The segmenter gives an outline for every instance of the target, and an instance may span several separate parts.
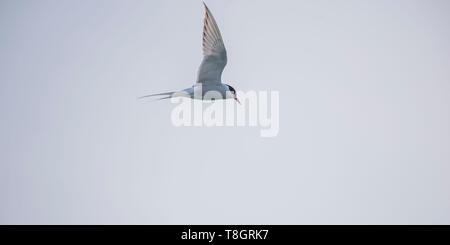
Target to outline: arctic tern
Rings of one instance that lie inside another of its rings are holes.
[[[233,99],[240,103],[237,97],[235,89],[230,85],[222,83],[221,79],[222,73],[227,63],[227,54],[220,31],[214,18],[206,4],[203,2],[205,8],[205,12],[203,32],[203,59],[199,68],[196,82],[192,87],[179,91],[163,93],[153,94],[140,97],[143,98],[157,96],[164,96],[158,100],[173,98],[171,97],[187,97],[193,99],[205,100],[228,99]],[[209,92],[219,96],[205,97]]]

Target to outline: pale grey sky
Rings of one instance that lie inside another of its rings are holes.
[[[222,79],[240,90],[276,90],[280,92],[280,132],[277,138],[259,138],[259,128],[174,128],[169,120],[173,104],[166,101],[137,101],[137,96],[189,87],[193,83],[201,60],[201,35],[204,10],[200,0],[130,0],[96,0],[90,1],[60,0],[0,0],[0,224],[450,224],[450,2],[446,0],[350,0],[330,1],[206,0],[218,23],[227,46],[229,62]]]

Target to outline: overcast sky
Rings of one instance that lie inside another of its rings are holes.
[[[193,84],[201,58],[201,35],[204,10],[200,0],[99,0],[87,1],[65,0],[0,0],[0,224],[450,224],[450,2],[446,0],[310,0],[306,1],[288,0],[206,0],[220,27],[228,53],[228,64],[222,78],[239,90],[275,90],[280,92],[280,130],[277,138],[259,138],[259,128],[249,127],[175,128],[170,121],[171,110],[176,106],[168,101],[137,100],[137,96],[186,88]]]

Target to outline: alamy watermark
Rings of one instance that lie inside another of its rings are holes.
[[[226,100],[222,100],[223,96],[230,98],[231,95],[223,95],[217,92],[211,91],[202,95],[205,100],[190,99],[182,95],[172,96],[171,103],[178,105],[172,110],[171,117],[172,124],[177,127],[185,126],[204,127],[242,127],[246,126],[253,127],[260,127],[260,137],[276,137],[279,132],[279,91],[249,91],[247,92],[237,91],[235,96],[239,99],[240,103],[232,99]]]

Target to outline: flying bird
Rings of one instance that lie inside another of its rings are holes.
[[[172,92],[153,94],[140,97],[143,98],[157,96],[164,96],[158,100],[167,99],[173,97],[187,97],[193,99],[207,100],[226,99],[233,99],[240,103],[237,97],[235,89],[230,85],[222,83],[221,79],[222,73],[227,63],[227,54],[221,34],[217,24],[211,12],[205,3],[203,2],[205,9],[202,44],[203,50],[203,59],[199,68],[196,82],[193,86],[183,90]],[[214,95],[210,97],[204,95],[211,94],[214,92]]]

